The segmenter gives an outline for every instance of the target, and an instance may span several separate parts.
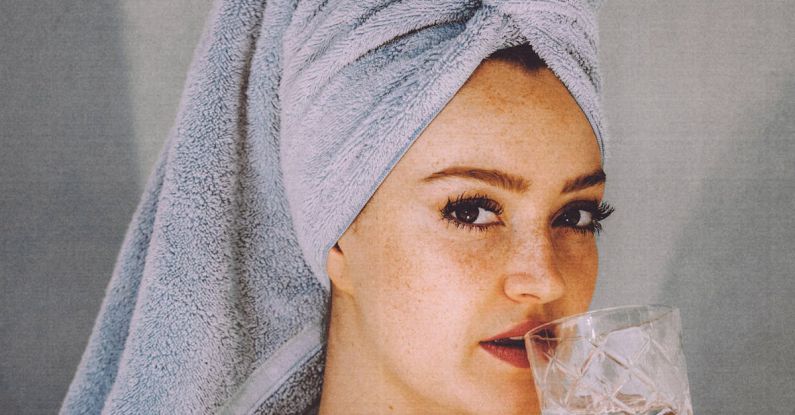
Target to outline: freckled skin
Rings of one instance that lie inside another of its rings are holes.
[[[600,168],[600,152],[589,123],[562,83],[547,69],[532,71],[506,61],[485,61],[421,135],[380,186],[366,208],[330,252],[327,267],[332,283],[332,312],[321,410],[322,414],[428,414],[531,414],[539,412],[530,370],[516,368],[484,351],[479,343],[529,319],[548,320],[586,310],[592,297],[597,273],[597,253],[594,234],[552,225],[557,214],[574,200],[602,200],[603,184],[565,194],[561,192],[566,181]],[[484,195],[502,207],[498,225],[481,231],[459,227],[442,217],[442,208],[460,195]],[[499,170],[525,178],[531,185],[521,194],[471,179],[453,178],[423,182],[423,178],[453,165]]]

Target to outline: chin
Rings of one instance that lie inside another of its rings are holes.
[[[540,414],[539,406],[535,397],[529,399],[526,397],[508,397],[504,396],[488,402],[482,402],[470,412],[474,415],[535,415]]]
[[[455,413],[462,413],[482,415],[489,415],[493,414],[506,415],[531,415],[540,413],[537,397],[534,385],[532,381],[522,380],[517,381],[507,382],[497,384],[493,383],[488,384],[488,389],[472,393],[467,394],[468,403],[466,411],[455,411]]]
[[[500,405],[499,412],[505,414],[536,414],[540,413],[537,396],[534,385],[531,383],[530,385],[520,384],[521,387],[514,388],[501,394],[502,399],[502,404]]]

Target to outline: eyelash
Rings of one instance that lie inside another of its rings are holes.
[[[599,234],[602,230],[601,221],[610,216],[615,209],[606,202],[588,201],[576,201],[567,205],[556,215],[553,221],[553,226],[562,226],[583,234]],[[454,199],[448,199],[447,203],[440,211],[443,219],[459,228],[476,231],[484,231],[494,226],[502,225],[502,222],[487,224],[473,224],[460,221],[453,216],[453,212],[463,205],[467,205],[474,208],[481,208],[489,211],[498,216],[504,211],[498,203],[484,195],[477,194],[473,196],[467,196],[463,194]],[[565,213],[575,211],[585,211],[591,213],[591,223],[587,226],[583,227],[571,226],[556,224],[563,216]]]
[[[454,224],[458,228],[463,228],[474,231],[484,231],[494,226],[500,225],[503,223],[488,224],[484,225],[480,224],[472,224],[461,221],[452,216],[454,211],[463,205],[468,205],[472,207],[479,208],[490,211],[496,215],[502,214],[503,210],[499,204],[485,195],[477,194],[470,196],[462,194],[455,199],[448,199],[447,203],[441,210],[442,218],[450,223]]]
[[[585,234],[589,233],[599,235],[603,228],[601,221],[609,217],[614,212],[614,208],[605,202],[589,201],[575,201],[563,208],[553,221],[553,226],[555,226],[556,222],[562,218],[565,213],[577,210],[585,211],[591,213],[591,222],[588,226],[582,227],[561,225],[577,232]]]

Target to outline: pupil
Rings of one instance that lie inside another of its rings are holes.
[[[474,222],[477,218],[479,209],[475,206],[467,205],[469,206],[463,206],[456,210],[456,217],[463,222],[470,223]]]
[[[569,215],[569,219],[570,223],[575,225],[578,223],[579,223],[581,215],[579,210],[575,210]]]

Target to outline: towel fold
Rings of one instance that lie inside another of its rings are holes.
[[[600,85],[596,61],[596,0],[494,0],[474,1],[428,0],[383,1],[369,0],[221,0],[216,3],[195,54],[177,118],[130,225],[87,348],[61,409],[61,414],[106,413],[304,413],[314,407],[320,395],[330,283],[325,272],[326,255],[401,156],[486,57],[497,50],[528,43],[569,89],[589,120],[603,150],[604,129],[599,109]]]

